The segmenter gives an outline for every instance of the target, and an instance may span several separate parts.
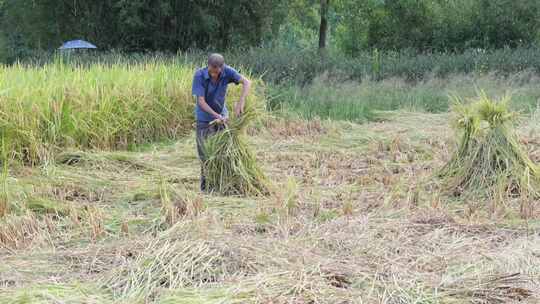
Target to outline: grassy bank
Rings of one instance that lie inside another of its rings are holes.
[[[409,82],[401,78],[394,78],[377,81],[367,80],[360,82],[332,78],[326,74],[315,79],[311,84],[304,86],[275,86],[270,92],[269,105],[271,109],[294,114],[306,119],[312,119],[318,117],[324,119],[364,122],[377,118],[377,111],[390,111],[400,109],[415,111],[436,113],[448,111],[452,96],[460,96],[464,98],[476,97],[479,91],[483,90],[489,95],[497,98],[510,93],[512,97],[512,108],[522,112],[528,113],[537,108],[540,101],[540,90],[537,85],[539,77],[535,73],[527,72],[521,72],[508,77],[493,75],[453,75],[442,78],[434,77],[416,82]]]

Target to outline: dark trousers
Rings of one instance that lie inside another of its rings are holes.
[[[201,168],[200,187],[201,191],[206,191],[210,189],[207,189],[205,174],[204,169],[204,163],[207,159],[204,149],[204,143],[207,138],[221,131],[225,128],[222,124],[218,124],[210,125],[207,123],[197,122],[196,135],[196,140],[198,156],[200,160],[201,164]]]

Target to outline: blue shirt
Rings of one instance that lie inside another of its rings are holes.
[[[241,76],[236,70],[226,65],[225,64],[216,83],[213,82],[208,72],[208,67],[197,70],[194,76],[192,87],[192,94],[196,96],[197,98],[195,113],[198,122],[209,123],[215,119],[212,115],[204,111],[198,104],[198,97],[204,96],[207,103],[215,112],[225,116],[229,115],[225,104],[225,100],[227,91],[227,87],[229,83],[240,84]]]

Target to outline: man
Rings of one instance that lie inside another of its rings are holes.
[[[243,88],[239,101],[234,104],[234,111],[237,116],[241,115],[243,111],[246,97],[250,91],[251,82],[234,69],[226,65],[223,56],[219,54],[211,54],[208,58],[208,66],[204,68],[197,70],[194,76],[192,87],[192,93],[196,98],[196,107],[195,111],[196,119],[196,136],[198,156],[201,162],[201,178],[200,182],[201,191],[208,191],[205,178],[205,174],[203,164],[206,159],[204,148],[204,142],[206,138],[224,129],[228,119],[228,111],[225,102],[227,88],[229,83],[242,84]]]

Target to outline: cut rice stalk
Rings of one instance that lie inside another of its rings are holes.
[[[257,112],[251,107],[246,107],[244,113],[238,117],[233,117],[225,130],[214,135],[206,140],[204,148],[207,156],[207,160],[204,164],[207,186],[214,191],[227,195],[264,195],[268,194],[268,182],[261,168],[257,165],[257,161],[255,156],[245,140],[245,132],[249,124],[257,118]]]
[[[540,168],[532,162],[520,144],[517,135],[514,130],[513,124],[517,115],[509,110],[509,96],[497,101],[490,100],[484,92],[476,102],[466,105],[458,98],[454,110],[457,115],[455,127],[461,133],[457,151],[453,157],[442,169],[439,173],[448,189],[457,195],[472,195],[476,197],[488,197],[492,198],[504,196],[523,197],[540,197]]]

